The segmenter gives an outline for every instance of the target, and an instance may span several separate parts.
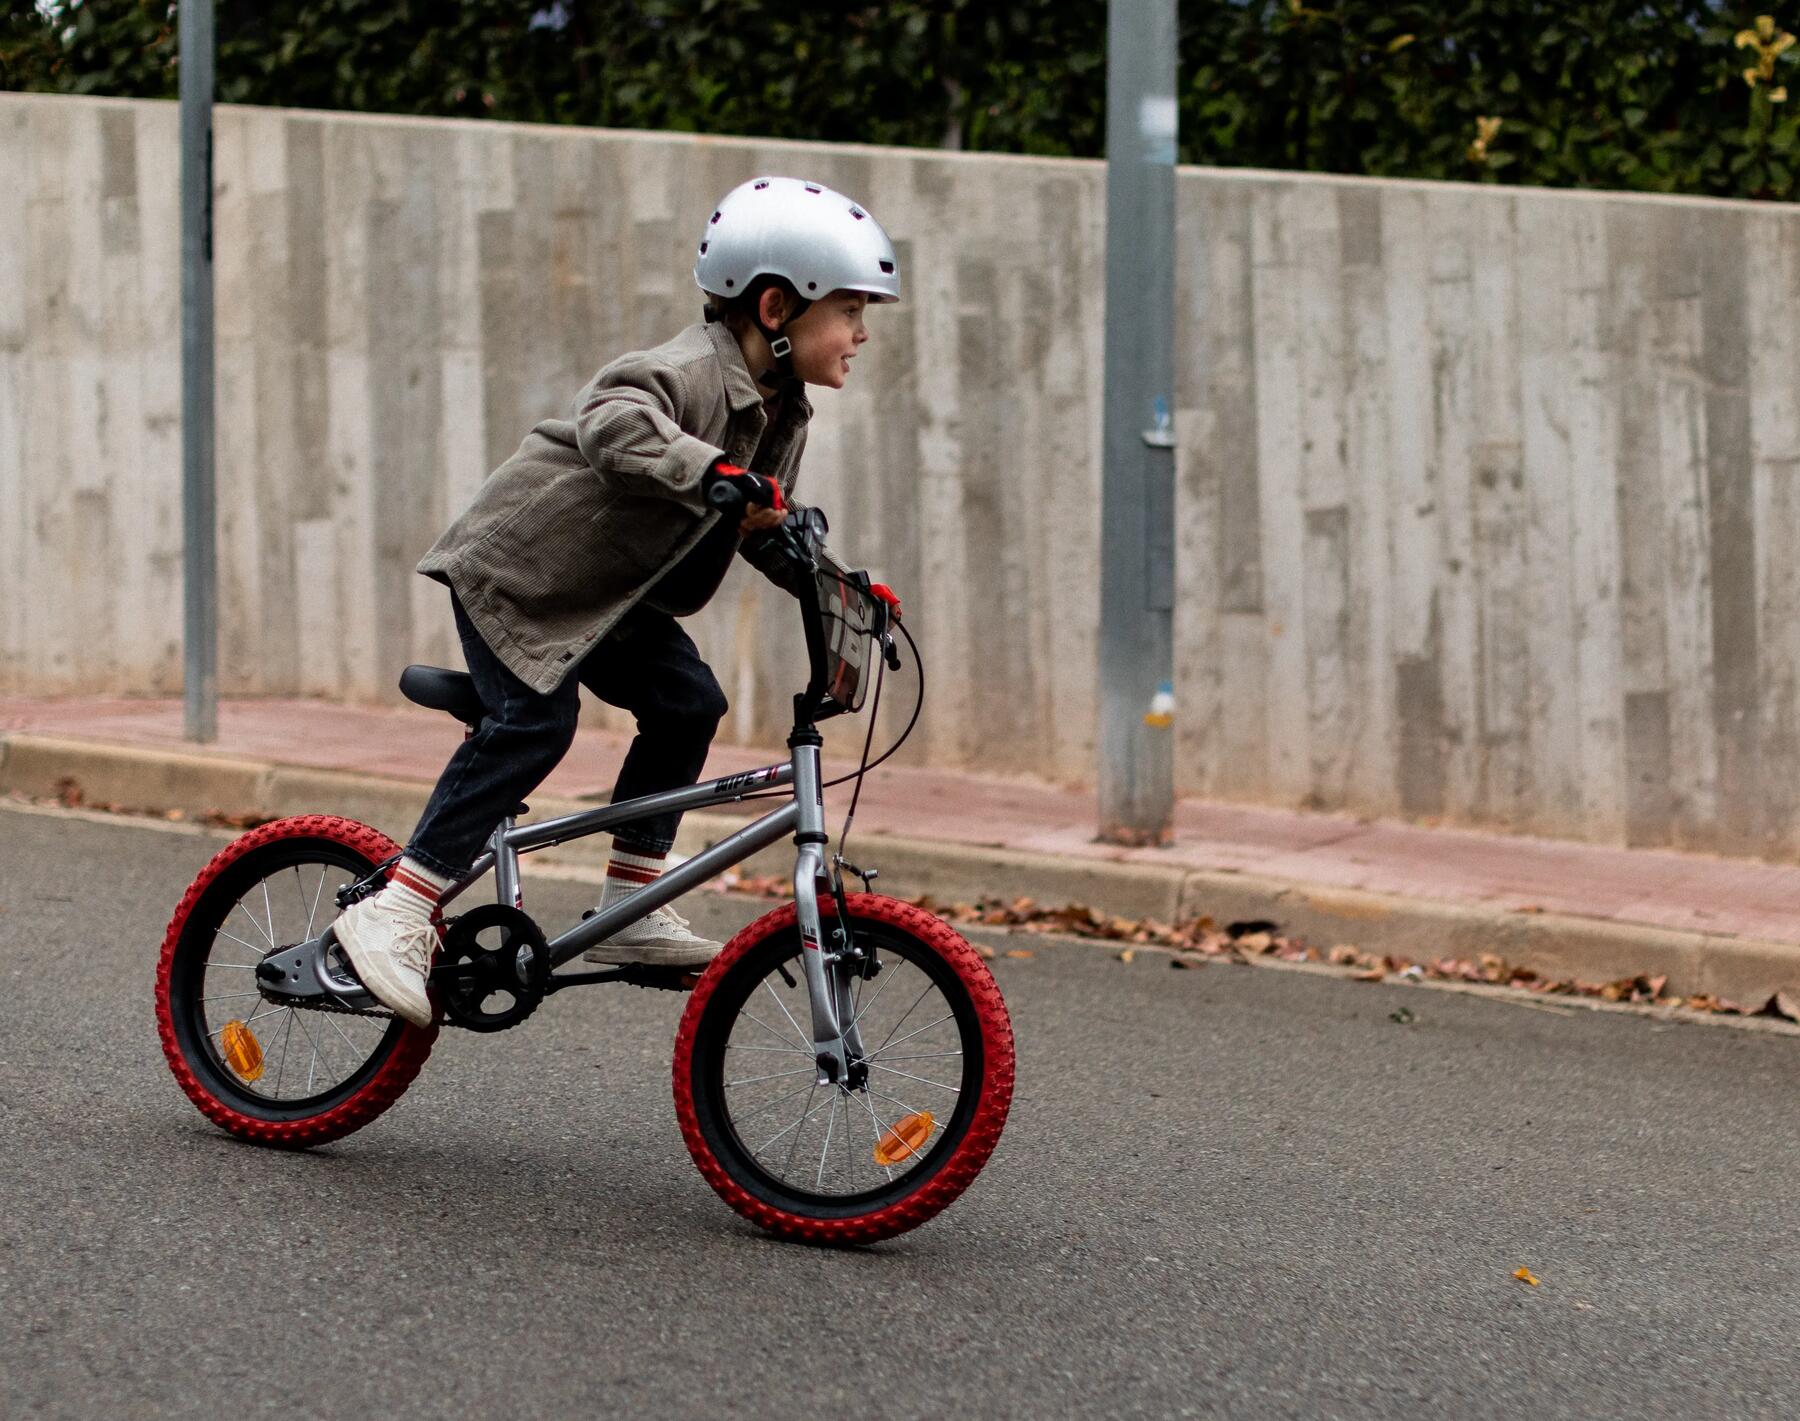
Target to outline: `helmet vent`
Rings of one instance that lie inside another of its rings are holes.
[[[711,224],[716,224],[721,220],[722,212],[718,211],[715,211],[710,220]]]
[[[817,290],[817,282],[808,282],[808,291]]]
[[[757,181],[754,185],[753,190],[760,191],[766,189],[770,186],[769,180],[764,179]]]
[[[735,286],[735,280],[731,278],[727,278],[725,284],[729,287]]]
[[[700,245],[699,251],[701,255],[704,255],[707,251],[709,243],[703,241]]]
[[[822,194],[823,189],[819,186],[811,184],[805,184],[804,187],[807,192],[815,194]]]
[[[895,267],[894,263],[886,260],[880,260],[879,265],[884,274],[893,274]]]
[[[849,210],[852,217],[858,220],[863,220],[867,214],[857,207],[852,206]]]

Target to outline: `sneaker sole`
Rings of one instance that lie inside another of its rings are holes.
[[[658,967],[705,967],[719,954],[721,947],[709,946],[703,948],[649,945],[603,945],[587,950],[583,955],[584,962],[606,965],[636,965]]]

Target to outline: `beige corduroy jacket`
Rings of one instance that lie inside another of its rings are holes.
[[[689,615],[709,601],[730,565],[729,554],[697,585],[685,576],[687,606],[664,605],[651,593],[656,583],[688,553],[721,517],[702,501],[701,477],[720,455],[793,489],[812,408],[799,393],[786,399],[772,429],[734,336],[720,323],[692,325],[663,346],[622,356],[602,369],[577,396],[569,419],[544,420],[527,435],[517,452],[490,475],[474,500],[417,565],[417,570],[452,587],[487,645],[512,672],[542,694],[554,689],[582,657],[641,599],[676,615]]]

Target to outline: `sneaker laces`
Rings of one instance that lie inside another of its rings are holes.
[[[418,928],[409,925],[396,936],[392,949],[393,956],[400,962],[423,977],[428,976],[435,945],[435,933],[430,927]]]
[[[684,930],[690,929],[691,925],[689,921],[675,910],[672,905],[664,905],[658,909],[651,916],[664,916],[670,919]]]

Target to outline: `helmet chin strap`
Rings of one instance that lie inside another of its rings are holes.
[[[760,317],[760,292],[755,317],[757,328],[768,343],[773,361],[770,368],[757,377],[760,384],[775,391],[779,396],[802,389],[805,382],[798,377],[793,368],[791,340],[777,328],[766,325]],[[797,309],[790,312],[786,318],[789,323],[803,315],[812,303],[802,300]]]

